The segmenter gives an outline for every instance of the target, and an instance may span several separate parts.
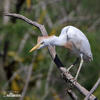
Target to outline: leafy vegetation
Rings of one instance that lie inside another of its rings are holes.
[[[2,97],[11,91],[12,92],[16,91],[21,94],[23,91],[26,81],[30,64],[32,64],[32,73],[24,99],[27,100],[67,100],[65,99],[71,100],[70,96],[66,93],[65,88],[69,87],[63,80],[59,74],[59,72],[54,64],[52,64],[52,61],[48,52],[47,48],[46,48],[30,53],[29,52],[33,45],[35,45],[37,41],[37,37],[41,35],[40,31],[35,27],[29,25],[23,21],[17,19],[14,23],[11,18],[6,24],[3,24],[4,20],[4,18],[3,14],[1,14],[0,21],[0,68],[0,91],[1,97],[0,95],[0,100],[16,100],[19,98],[12,98]],[[78,0],[53,0],[49,1],[43,0],[42,1],[38,0],[27,0],[27,2],[24,1],[22,7],[21,5],[20,14],[21,14],[39,23],[44,24],[47,30],[49,35],[59,35],[63,27],[69,25],[73,25],[77,27],[81,30],[82,30],[89,40],[91,45],[93,56],[93,61],[90,63],[85,63],[83,66],[78,79],[79,83],[80,83],[89,90],[90,90],[100,76],[100,67],[99,69],[100,63],[100,29],[100,16],[99,12],[100,8],[99,3],[100,5],[100,0],[93,0],[89,1],[85,0],[80,1]],[[72,63],[75,59],[75,57],[70,54],[66,49],[58,47],[56,47],[56,51],[64,65],[68,68]],[[15,12],[16,14],[16,3],[13,2],[9,0],[10,4],[12,2],[13,6],[11,4],[10,7],[10,12]],[[100,98],[100,85],[93,94],[98,97],[99,100]],[[71,71],[72,75],[75,76],[78,66],[77,64]],[[84,98],[80,93],[73,88],[73,89],[80,100]],[[52,74],[48,77],[50,78],[49,83],[47,83],[48,74],[52,65],[53,67],[51,73]],[[21,49],[20,47],[22,44],[23,48]],[[14,1],[18,2],[20,1],[16,0]],[[43,1],[44,5],[41,5]],[[22,41],[26,42],[24,43],[24,45]],[[48,92],[47,94],[45,93]]]

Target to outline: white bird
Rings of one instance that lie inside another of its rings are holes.
[[[88,62],[92,60],[93,60],[93,58],[89,42],[87,38],[83,33],[82,31],[81,31],[77,28],[73,26],[67,26],[63,28],[60,35],[58,36],[44,36],[38,37],[37,45],[30,50],[30,52],[31,52],[37,49],[43,48],[50,45],[53,46],[61,46],[66,48],[70,50],[69,51],[77,57],[76,61],[66,70],[69,71],[79,60],[80,59],[81,59],[79,67],[77,73],[75,77],[75,79],[76,81],[78,76],[83,63],[83,61]]]

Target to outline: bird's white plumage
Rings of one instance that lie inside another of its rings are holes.
[[[80,56],[80,53],[83,53],[83,58],[87,60],[89,60],[86,58],[90,58],[93,59],[92,56],[91,50],[89,42],[87,38],[83,33],[83,32],[76,28],[77,27],[70,26],[65,27],[63,28],[59,37],[67,37],[67,43],[68,41],[72,42],[75,47],[74,47],[72,52],[76,54],[78,56]]]
[[[73,26],[68,26],[64,27],[61,31],[61,34],[58,36],[53,36],[43,37],[38,41],[40,41],[39,43],[35,48],[35,49],[38,48],[38,49],[43,48],[49,45],[56,46],[63,46],[68,49],[70,50],[70,52],[74,54],[78,57],[80,57],[81,53],[83,55],[83,59],[86,61],[89,61],[93,59],[90,46],[89,42],[87,38],[83,33],[82,31],[81,31],[77,28]]]
[[[78,76],[83,63],[83,61],[91,61],[93,59],[90,46],[89,42],[87,38],[83,33],[83,32],[78,29],[78,28],[71,26],[67,26],[63,28],[60,35],[59,36],[55,36],[41,37],[41,40],[39,37],[38,40],[39,40],[36,46],[31,49],[30,52],[31,52],[37,49],[43,48],[50,45],[55,46],[63,46],[68,49],[69,49],[71,53],[75,54],[78,58],[79,60],[79,58],[81,59],[79,67],[76,75],[75,77],[76,81]],[[67,71],[68,71],[74,66],[76,62],[70,66]]]

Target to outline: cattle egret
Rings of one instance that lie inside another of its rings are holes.
[[[76,61],[66,70],[69,71],[79,60],[80,58],[80,64],[77,72],[75,78],[76,81],[78,76],[83,63],[83,61],[88,62],[92,60],[93,60],[92,54],[89,42],[87,38],[83,33],[82,31],[81,31],[77,28],[73,26],[67,26],[63,28],[60,35],[58,36],[46,36],[38,37],[37,45],[30,50],[30,52],[31,52],[37,49],[43,48],[50,45],[53,46],[61,46],[66,48],[73,54],[77,57]]]

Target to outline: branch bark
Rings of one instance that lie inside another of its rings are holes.
[[[73,100],[78,100],[78,99],[75,93],[73,92],[71,92],[73,91],[69,89],[67,92],[72,99]]]
[[[87,96],[89,92],[89,91],[82,86],[77,82],[73,82],[73,78],[74,78],[71,74],[67,73],[66,67],[65,69],[64,67],[57,55],[54,47],[50,46],[48,46],[49,51],[52,58],[52,59],[56,65],[59,70],[60,70],[61,74],[63,73],[64,78],[62,78],[66,81],[68,81],[74,85],[74,88],[75,86],[77,90],[85,96]],[[29,19],[24,16],[18,14],[6,13],[5,14],[6,16],[17,17],[15,18],[21,19],[28,23],[29,24],[30,24],[37,27],[41,32],[43,36],[47,36],[48,35],[46,30],[44,26],[45,25],[42,25],[36,22]],[[89,98],[89,100],[96,100],[96,97],[92,94]]]
[[[90,96],[96,89],[100,83],[100,78],[99,78],[93,87],[90,91],[88,95],[86,96],[84,100],[88,100]]]
[[[12,0],[4,0],[4,12],[8,13],[10,9],[10,1]],[[3,18],[3,24],[6,25],[8,23],[9,19],[9,17],[5,16]]]

